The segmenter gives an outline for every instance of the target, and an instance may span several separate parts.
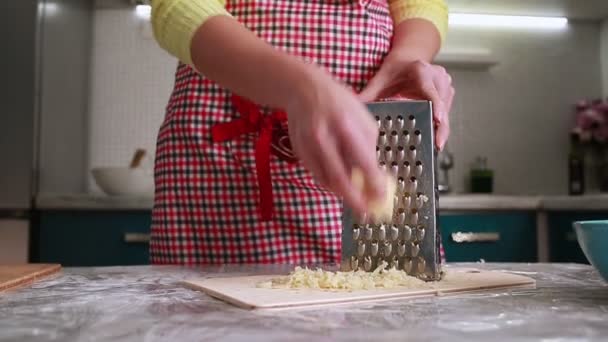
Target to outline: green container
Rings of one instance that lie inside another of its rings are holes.
[[[471,171],[471,193],[493,193],[493,171],[486,169],[475,169]]]

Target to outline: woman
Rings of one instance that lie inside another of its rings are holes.
[[[447,27],[447,8],[441,0],[263,0],[153,0],[153,28],[159,45],[179,59],[174,88],[158,138],[155,172],[156,192],[152,229],[151,260],[159,264],[259,263],[332,263],[340,260],[341,200],[359,212],[364,212],[370,203],[384,196],[385,175],[379,171],[375,154],[375,143],[378,131],[363,102],[395,96],[433,100],[437,147],[442,148],[449,134],[449,111],[454,93],[449,75],[442,68],[429,64],[439,49]],[[354,168],[361,170],[366,181],[365,189],[354,188],[349,176]]]

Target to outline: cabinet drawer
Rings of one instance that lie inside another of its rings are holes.
[[[66,266],[99,266],[122,265],[135,265],[148,264],[149,253],[148,249],[149,245],[148,241],[151,219],[151,212],[71,212],[54,211],[41,213],[39,229],[39,249],[38,254],[41,262],[56,262]]]
[[[450,214],[440,215],[439,221],[447,262],[474,262],[483,259],[490,262],[533,262],[537,260],[537,240],[535,226],[535,213],[481,213],[479,214]]]
[[[593,212],[589,213],[557,212],[552,212],[548,214],[549,234],[549,240],[550,262],[571,262],[588,264],[588,261],[581,249],[572,225],[574,221],[593,220],[603,220],[608,217],[608,213],[603,213]]]

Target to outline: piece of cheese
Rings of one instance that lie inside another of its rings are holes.
[[[394,198],[396,191],[396,183],[393,177],[392,177],[387,174],[385,178],[386,185],[384,197],[381,199],[373,201],[367,204],[368,210],[368,215],[378,220],[389,221],[392,219],[394,208]],[[362,192],[366,191],[366,182],[362,170],[358,168],[353,168],[351,175],[351,181],[353,185],[357,190]]]
[[[306,268],[296,267],[294,271],[287,276],[275,278],[269,281],[257,284],[257,287],[263,288],[286,289],[298,289],[307,288],[336,291],[371,290],[371,289],[404,287],[411,288],[431,288],[434,284],[425,282],[417,278],[408,275],[403,271],[392,268],[386,269],[387,264],[384,262],[372,272],[357,271],[345,272],[333,272],[320,269],[313,270]]]

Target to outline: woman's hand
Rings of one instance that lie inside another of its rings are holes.
[[[293,101],[287,108],[290,140],[295,153],[321,184],[344,198],[345,202],[355,211],[362,213],[367,210],[371,202],[376,201],[383,196],[386,188],[387,175],[380,171],[375,151],[378,134],[378,128],[367,108],[353,92],[337,82],[322,70],[315,70],[308,73]],[[356,168],[362,171],[366,187],[362,192],[351,181],[352,170]]]
[[[409,99],[426,100],[432,101],[433,107],[433,117],[436,127],[436,145],[441,151],[447,141],[450,132],[449,121],[449,116],[455,91],[452,85],[452,79],[443,67],[420,61],[413,61],[396,53],[389,53],[379,71],[369,82],[367,86],[360,94],[360,98],[366,102],[397,96],[404,97]]]

